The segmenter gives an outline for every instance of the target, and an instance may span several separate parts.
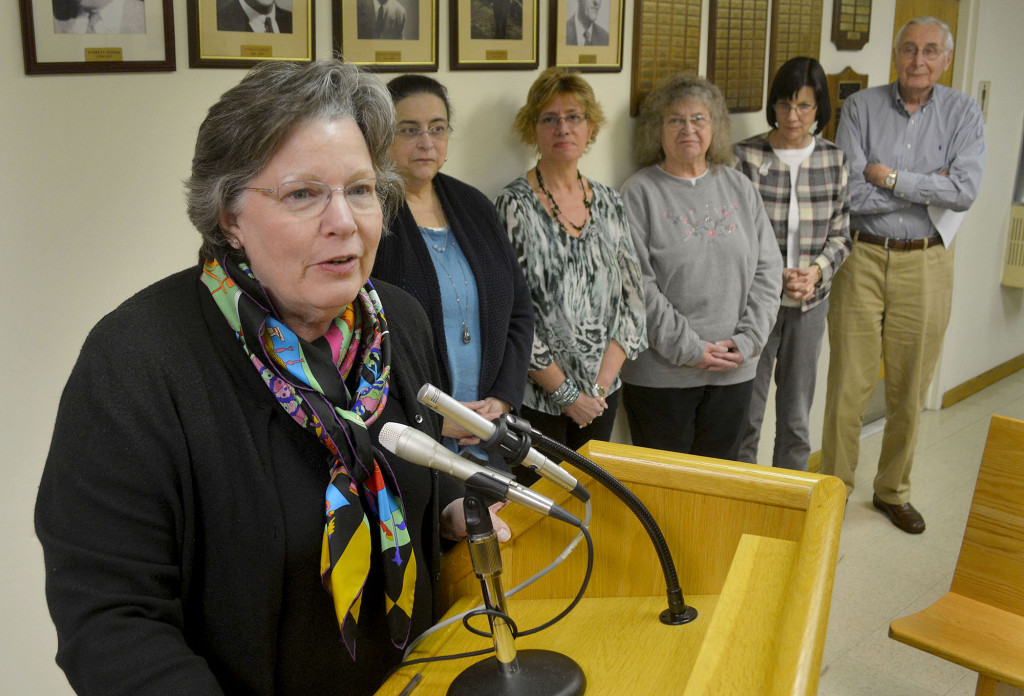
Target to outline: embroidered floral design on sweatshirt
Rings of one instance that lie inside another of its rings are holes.
[[[738,202],[730,205],[712,209],[710,205],[706,205],[703,213],[698,213],[696,209],[690,208],[684,216],[670,214],[667,210],[662,213],[663,218],[676,225],[681,225],[684,236],[684,241],[689,241],[693,236],[703,234],[709,239],[715,239],[721,234],[730,234],[738,228],[734,220],[734,212],[740,208]]]

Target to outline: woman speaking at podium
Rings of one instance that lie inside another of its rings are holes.
[[[460,522],[461,508],[433,471],[382,453],[377,438],[383,423],[407,424],[437,438],[439,423],[415,398],[421,384],[439,379],[428,322],[417,301],[393,285],[367,282],[387,214],[401,202],[401,180],[386,157],[396,126],[389,92],[376,77],[334,60],[303,65],[274,60],[254,69],[211,108],[199,131],[187,192],[189,217],[202,236],[199,264],[154,283],[106,316],[90,333],[64,391],[36,505],[36,531],[45,551],[47,599],[58,633],[58,662],[78,694],[219,694],[371,694],[401,657],[401,647],[433,622],[432,585],[438,571],[439,526]]]

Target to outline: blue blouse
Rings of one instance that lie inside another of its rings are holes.
[[[455,237],[448,228],[433,228],[420,226],[420,231],[424,236],[437,277],[441,298],[443,319],[451,384],[451,396],[460,401],[466,402],[479,400],[479,378],[481,367],[481,354],[479,310],[479,301],[475,276]],[[479,446],[459,447],[455,438],[443,437],[443,444],[450,450],[459,453],[467,451],[485,460],[489,457]]]

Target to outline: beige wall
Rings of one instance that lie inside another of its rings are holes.
[[[67,685],[51,660],[56,642],[43,605],[41,556],[31,528],[31,508],[62,387],[89,327],[126,297],[155,279],[193,263],[198,237],[185,218],[181,181],[187,176],[195,133],[208,104],[243,75],[239,70],[188,69],[184,0],[174,0],[177,72],[102,76],[24,76],[17,3],[3,3],[0,15],[0,288],[4,329],[1,412],[3,479],[0,494],[0,626],[0,693],[68,694]],[[942,392],[1024,351],[1024,318],[1021,291],[1000,288],[999,281],[1024,105],[1024,74],[1020,69],[1020,37],[1024,29],[1019,0],[984,0],[963,0],[960,33],[962,47],[955,85],[976,95],[978,79],[993,83],[988,125],[989,158],[981,197],[969,215],[958,243],[954,312],[936,390]],[[537,72],[450,72],[445,67],[436,75],[449,86],[456,108],[455,133],[446,170],[491,194],[532,164],[531,155],[507,132],[512,116]],[[635,169],[630,156],[631,124],[628,114],[630,43],[627,39],[624,71],[589,77],[608,114],[610,123],[581,165],[586,174],[617,187]],[[860,53],[837,52],[829,40],[832,3],[824,2],[822,61],[830,73],[848,66],[870,75],[872,85],[888,80],[893,0],[875,0],[871,42]],[[318,57],[330,53],[330,1],[318,0],[316,11]],[[765,129],[762,114],[735,116],[734,135],[741,138]],[[447,65],[448,2],[439,1],[442,65]],[[824,375],[822,370],[812,436],[819,444]],[[540,2],[540,30],[546,36],[548,2]],[[626,36],[632,31],[632,2],[627,2]],[[546,41],[541,42],[541,57],[546,62]]]

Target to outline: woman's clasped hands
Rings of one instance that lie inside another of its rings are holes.
[[[706,341],[702,358],[694,367],[714,372],[723,371],[734,369],[743,363],[744,358],[737,348],[735,342],[731,339],[725,339],[712,343]]]

